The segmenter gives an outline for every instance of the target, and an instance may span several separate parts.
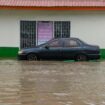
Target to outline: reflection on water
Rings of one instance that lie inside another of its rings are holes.
[[[105,105],[105,62],[78,62],[66,63],[58,61],[57,62],[51,61],[50,62],[44,61],[35,62],[21,61],[3,60],[5,61],[0,61],[0,105]]]

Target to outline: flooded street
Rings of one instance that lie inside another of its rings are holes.
[[[45,61],[31,62],[25,61],[5,60],[1,60],[0,63],[0,105],[105,105],[105,62],[73,62],[53,61]]]

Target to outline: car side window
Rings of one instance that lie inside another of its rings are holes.
[[[59,40],[54,40],[56,41],[53,41],[48,44],[50,48],[51,47],[61,47],[61,43],[60,45]]]
[[[79,47],[79,43],[75,40],[66,40],[65,43],[65,47]]]

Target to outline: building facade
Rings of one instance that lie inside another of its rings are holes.
[[[101,53],[103,58],[105,57],[105,53],[104,55],[105,49],[105,45],[104,41],[105,35],[105,2],[103,1],[97,0],[81,0],[83,1],[77,0],[61,0],[59,3],[59,0],[31,0],[11,0],[5,1],[7,0],[4,0],[0,1],[0,52],[0,56],[3,57],[11,57],[16,56],[19,49],[24,48],[32,47],[38,45],[47,41],[53,38],[66,37],[75,37],[79,38],[88,43],[92,44],[96,44],[100,46]]]

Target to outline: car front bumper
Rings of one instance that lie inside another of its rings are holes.
[[[93,60],[96,59],[100,59],[100,56],[102,55],[98,54],[90,54],[89,53],[88,58]]]
[[[18,60],[27,60],[27,56],[23,54],[19,54],[17,57]]]

